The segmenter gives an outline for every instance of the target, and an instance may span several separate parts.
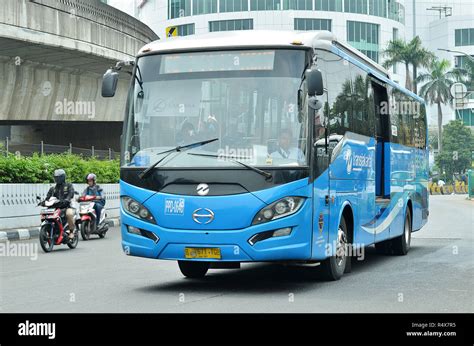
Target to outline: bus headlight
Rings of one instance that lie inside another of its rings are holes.
[[[304,197],[285,197],[273,203],[259,211],[253,220],[252,224],[254,225],[263,223],[285,217],[293,214],[297,212],[301,207],[305,199]]]
[[[156,224],[154,217],[152,215],[147,208],[146,208],[141,204],[133,199],[127,196],[123,196],[122,198],[121,196],[121,203],[124,210],[129,214],[135,217],[148,222]]]

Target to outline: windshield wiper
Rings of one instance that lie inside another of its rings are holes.
[[[208,157],[221,158],[225,158],[232,162],[236,163],[259,174],[263,176],[268,180],[272,179],[273,177],[272,173],[265,171],[253,166],[249,165],[237,160],[231,156],[219,155],[211,154],[191,153],[187,153],[188,155],[199,156]]]
[[[161,152],[155,155],[160,155],[167,154],[159,160],[138,175],[141,179],[147,178],[156,166],[157,166],[174,152],[180,152],[188,150],[202,146],[216,141],[220,139],[218,138],[213,138],[215,139],[206,140],[189,144],[188,145],[180,146]]]

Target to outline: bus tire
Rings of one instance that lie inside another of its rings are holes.
[[[409,252],[411,242],[412,224],[412,220],[411,213],[408,207],[405,217],[403,233],[402,235],[398,237],[391,240],[390,241],[391,254],[396,255],[405,255]]]
[[[322,261],[321,265],[322,275],[324,280],[329,281],[335,281],[340,279],[343,275],[346,269],[347,260],[351,260],[347,255],[348,237],[348,233],[346,223],[344,218],[341,218],[338,230],[337,241],[337,245],[336,254]]]
[[[210,262],[204,262],[184,261],[178,261],[178,265],[182,274],[187,277],[190,278],[201,278],[205,276],[210,266]]]

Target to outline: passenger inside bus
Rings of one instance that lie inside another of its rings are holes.
[[[194,125],[186,119],[184,123],[181,125],[181,129],[180,130],[176,136],[176,140],[178,145],[183,145],[191,143],[195,141],[196,140],[196,136],[195,129]]]

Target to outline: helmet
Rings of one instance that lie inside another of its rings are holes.
[[[61,184],[65,183],[66,177],[66,172],[62,169],[58,169],[54,171],[54,180],[56,184]]]
[[[86,181],[93,180],[95,182],[97,177],[96,176],[94,173],[89,173],[86,178]]]

